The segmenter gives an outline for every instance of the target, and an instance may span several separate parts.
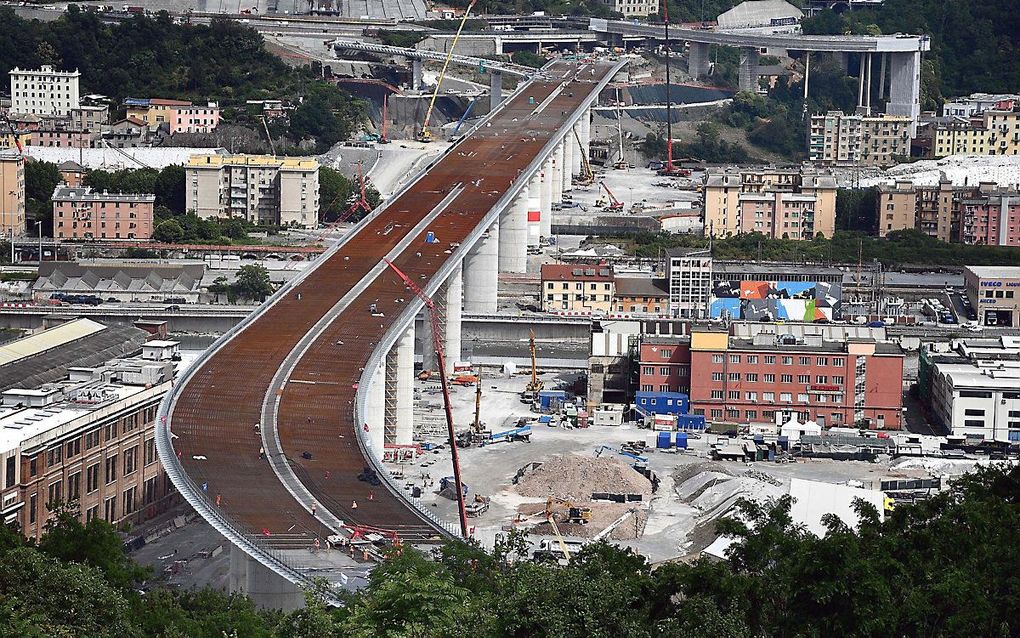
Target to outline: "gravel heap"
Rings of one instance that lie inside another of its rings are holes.
[[[543,498],[553,496],[575,502],[589,502],[593,492],[626,493],[642,493],[647,499],[651,494],[651,482],[626,464],[614,458],[601,458],[573,455],[558,455],[548,460],[535,470],[522,477],[516,487],[517,492],[523,496]]]

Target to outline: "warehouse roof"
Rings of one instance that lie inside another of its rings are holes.
[[[39,277],[34,287],[34,291],[44,293],[63,292],[103,294],[109,292],[169,293],[195,292],[199,289],[205,269],[204,264],[173,264],[158,266],[106,264],[81,264],[73,262],[44,262],[39,269]]]
[[[616,292],[618,296],[627,297],[659,297],[668,295],[668,282],[664,279],[657,279],[649,277],[616,277]]]

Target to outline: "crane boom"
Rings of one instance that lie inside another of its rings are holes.
[[[18,153],[23,155],[24,151],[16,130],[13,124],[9,118],[5,115],[0,114],[0,117],[7,126],[9,130],[13,140],[18,150]]]
[[[453,420],[451,403],[446,374],[444,349],[440,329],[440,319],[434,300],[418,287],[416,283],[387,258],[383,261],[396,273],[403,282],[424,304],[428,312],[431,329],[433,346],[436,357],[444,401],[444,408],[448,429],[449,445],[450,445],[461,532],[463,538],[467,539],[469,534],[460,465]]]
[[[476,5],[476,0],[471,0],[462,18],[445,60],[439,76],[425,116],[419,136],[419,141],[426,142],[430,141],[432,136],[428,129],[430,121],[442,82],[462,31],[465,25],[471,10]]]
[[[572,128],[572,132],[580,150],[580,154],[583,173],[578,183],[580,184],[589,185],[594,181],[594,173],[591,167],[584,144],[582,143],[576,128],[576,126]]]
[[[604,181],[600,182],[600,186],[605,190],[609,199],[609,205],[606,207],[610,210],[622,210],[624,207],[624,203],[617,199],[613,193],[605,183]]]

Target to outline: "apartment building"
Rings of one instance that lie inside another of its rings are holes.
[[[220,109],[217,103],[209,102],[204,105],[195,105],[190,101],[152,98],[148,99],[128,98],[124,101],[126,108],[126,117],[139,120],[154,128],[166,124],[170,135],[181,133],[208,133],[216,130],[220,120]]]
[[[659,11],[659,0],[602,0],[602,3],[612,11],[619,13],[628,18],[633,17],[640,17],[657,14]]]
[[[866,115],[847,115],[840,111],[830,111],[823,115],[811,116],[809,143],[809,160],[815,163],[832,166],[871,166],[884,167],[893,165],[910,156],[912,122],[910,117],[881,114],[872,116]]]
[[[74,130],[94,132],[97,133],[102,131],[105,126],[109,124],[110,116],[109,105],[105,104],[95,104],[91,105],[82,105],[71,110],[70,117],[70,127]]]
[[[646,335],[641,338],[640,346],[638,390],[646,392],[656,392],[689,393],[692,375],[691,364],[691,336],[650,336]]]
[[[708,171],[704,179],[704,209],[707,232],[713,236],[723,237],[752,232],[759,232],[769,237],[800,240],[813,238],[818,234],[831,238],[835,229],[836,180],[831,172],[812,169],[790,169],[764,168],[733,171]]]
[[[969,118],[956,117],[934,124],[932,148],[933,157],[938,158],[956,154],[983,155],[1020,155],[1020,110],[1011,110],[987,110]]]
[[[773,423],[794,416],[803,422],[811,419],[823,427],[855,425],[878,429],[900,429],[902,425],[902,386],[904,354],[899,345],[867,339],[826,340],[819,334],[791,334],[760,332],[749,338],[736,337],[724,332],[695,332],[691,339],[691,370],[690,397],[693,414],[703,414],[710,421],[740,423]]]
[[[970,338],[938,343],[927,344],[922,348],[919,359],[919,394],[935,424],[952,436],[981,441],[1020,442],[1020,339],[1012,336],[1002,336],[995,338]]]
[[[670,315],[675,318],[709,318],[709,313],[711,292],[712,258],[709,250],[695,250],[678,248],[667,250],[667,275],[669,298],[668,302]]]
[[[75,503],[83,523],[100,517],[116,526],[139,523],[166,510],[173,503],[173,488],[158,460],[153,431],[158,404],[171,385],[173,373],[172,353],[176,351],[176,342],[148,342],[141,357],[115,359],[97,368],[74,368],[67,379],[35,388],[15,388],[3,392],[0,408],[0,454],[3,470],[0,501],[0,518],[5,524],[16,523],[27,538],[40,539],[55,503]]]
[[[562,264],[542,264],[541,272],[542,308],[547,312],[589,314],[607,314],[613,311],[613,301],[615,290],[613,272],[607,264],[600,264],[595,266]]]
[[[43,65],[40,69],[35,70],[15,68],[9,72],[11,98],[12,102],[10,111],[13,113],[45,116],[70,117],[72,110],[80,107],[79,83],[80,75],[78,71],[60,71],[49,65]]]
[[[262,155],[210,155],[193,155],[186,165],[186,208],[202,218],[227,217],[239,217],[255,223],[305,227],[315,226],[318,222],[319,197],[318,162],[312,159],[279,157]]]
[[[914,228],[943,241],[997,245],[1017,245],[1020,228],[1017,223],[1020,194],[1015,189],[999,186],[993,182],[982,182],[976,185],[954,185],[946,179],[937,185],[922,185],[903,180],[890,184],[879,185],[876,203],[879,235],[884,236],[893,231]]]
[[[982,113],[989,110],[1012,111],[1020,102],[1020,95],[1012,94],[997,94],[975,93],[968,96],[954,99],[943,104],[942,113],[943,117],[955,117],[968,118]]]
[[[668,314],[669,302],[668,280],[648,277],[616,277],[614,281],[614,305],[616,312],[662,315]]]
[[[5,237],[20,236],[24,234],[26,230],[25,160],[23,156],[14,149],[0,149],[0,231]]]
[[[62,184],[57,186],[52,196],[54,237],[58,239],[145,240],[151,239],[154,225],[154,194],[98,193],[87,187],[74,187]]]

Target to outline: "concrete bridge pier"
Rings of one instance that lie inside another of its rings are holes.
[[[920,111],[919,99],[920,95],[920,74],[921,68],[920,51],[913,52],[895,52],[889,53],[890,80],[889,101],[886,108],[886,113],[893,115],[904,115],[912,118],[910,136],[916,135],[916,124]]]
[[[489,69],[490,83],[490,111],[495,110],[502,101],[502,72]]]
[[[530,196],[527,201],[527,217],[528,221],[527,226],[527,244],[528,248],[540,248],[542,209],[540,197]],[[543,184],[539,183],[539,190],[543,191]],[[525,255],[525,272],[527,265],[527,255]]]
[[[572,186],[573,152],[577,145],[576,139],[574,137],[572,132],[568,131],[563,141],[562,188],[562,192],[571,192]]]
[[[571,129],[567,136],[567,140],[572,146],[572,151],[571,176],[577,176],[581,175],[581,157],[583,141],[581,134],[581,123],[579,120]]]
[[[509,206],[502,211],[499,220],[498,263],[498,272],[522,273],[526,272],[527,260],[527,248],[529,241],[528,203],[532,184],[537,184],[537,178],[533,177],[529,182],[529,186],[524,188]]]
[[[688,64],[689,74],[696,80],[707,76],[710,70],[710,45],[706,43],[699,43],[691,42],[689,46],[689,57]]]
[[[256,605],[269,609],[280,609],[284,611],[290,611],[304,607],[304,596],[301,588],[263,565],[238,547],[230,545],[229,592],[234,593],[243,593],[252,598]]]
[[[753,47],[741,47],[738,86],[740,91],[756,92],[758,88],[758,84],[759,76],[758,72],[759,50]]]
[[[544,164],[541,174],[539,234],[540,237],[548,237],[551,230],[551,219],[553,187],[553,158],[549,157]]]
[[[418,91],[422,90],[423,80],[423,61],[419,59],[412,59],[412,79],[411,86],[412,90]]]
[[[500,233],[499,223],[495,222],[487,229],[479,240],[468,252],[464,260],[463,277],[464,297],[463,312],[474,314],[495,313],[497,309],[497,293],[499,268],[498,249]]]
[[[368,440],[373,452],[378,458],[382,457],[385,440],[386,410],[386,363],[385,358],[376,369],[371,378],[366,403],[366,424],[368,428]]]
[[[413,323],[399,339],[390,354],[394,354],[396,374],[395,382],[394,439],[392,443],[398,445],[409,445],[413,443],[414,385],[415,332]]]
[[[579,122],[580,126],[579,135],[581,139],[581,144],[582,148],[581,153],[584,157],[590,161],[591,124],[591,111],[590,108],[585,110]]]
[[[462,343],[463,283],[463,262],[457,264],[440,291],[440,303],[445,304],[444,339],[444,347],[448,373],[452,371],[454,362],[462,360]]]
[[[550,197],[551,209],[562,203],[563,183],[563,158],[564,154],[563,143],[561,140],[555,147],[552,156],[552,162],[551,199]],[[551,234],[551,214],[548,220],[543,214],[542,225],[542,235],[548,238]]]

